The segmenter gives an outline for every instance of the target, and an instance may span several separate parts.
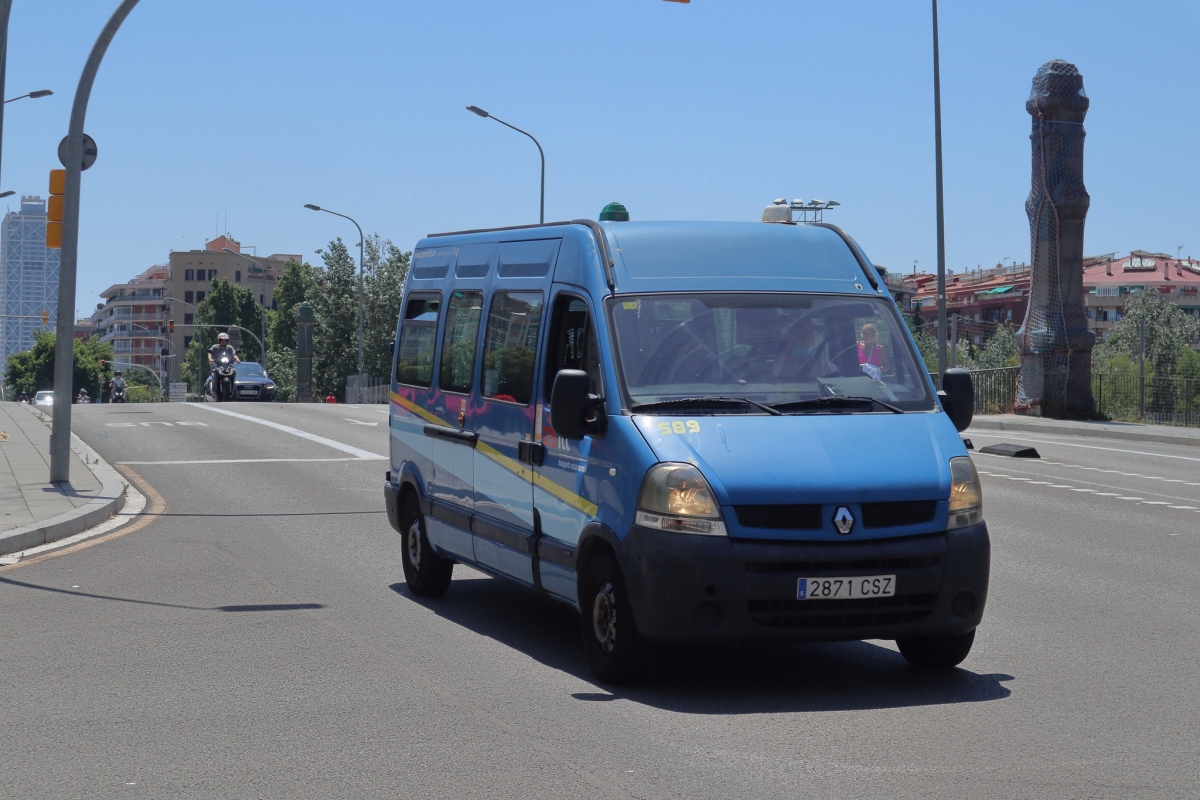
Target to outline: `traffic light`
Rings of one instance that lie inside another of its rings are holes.
[[[60,249],[62,238],[62,227],[65,187],[65,169],[60,169],[50,170],[49,191],[49,198],[47,204],[47,217],[45,241],[47,248]]]
[[[41,322],[44,327],[48,327],[49,317],[48,309],[41,312]]]
[[[174,329],[174,324],[175,326],[174,320],[168,320],[168,333],[173,335]]]

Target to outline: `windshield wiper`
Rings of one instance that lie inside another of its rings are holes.
[[[631,411],[644,411],[661,408],[668,408],[677,406],[718,408],[748,405],[759,409],[771,415],[782,415],[781,411],[774,407],[747,398],[727,396],[705,396],[689,398],[678,398],[647,403],[636,403],[630,406]]]
[[[784,411],[794,410],[830,408],[842,408],[869,404],[874,405],[894,413],[905,413],[902,409],[876,398],[867,396],[848,396],[840,394],[836,394],[828,396],[805,400],[793,401],[774,405],[773,408]]]

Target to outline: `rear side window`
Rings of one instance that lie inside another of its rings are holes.
[[[542,313],[542,294],[538,292],[496,292],[491,299],[485,336],[483,387],[482,393],[485,397],[527,405],[532,396],[537,341]]]
[[[460,393],[470,393],[472,384],[472,375],[482,309],[482,291],[453,291],[448,301],[446,326],[443,339],[439,383],[443,390]]]
[[[431,386],[433,358],[441,303],[440,295],[435,293],[412,294],[407,301],[396,354],[396,379],[398,383],[423,387]]]

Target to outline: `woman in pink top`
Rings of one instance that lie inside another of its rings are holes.
[[[876,380],[880,379],[883,373],[888,370],[889,362],[885,349],[877,342],[877,330],[873,324],[868,323],[863,325],[861,332],[861,340],[857,344],[859,364],[864,366],[864,371]]]

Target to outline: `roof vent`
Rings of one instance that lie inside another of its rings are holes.
[[[775,200],[772,204],[768,205],[763,209],[761,221],[765,223],[772,223],[793,224],[791,207],[786,200],[781,198]]]

